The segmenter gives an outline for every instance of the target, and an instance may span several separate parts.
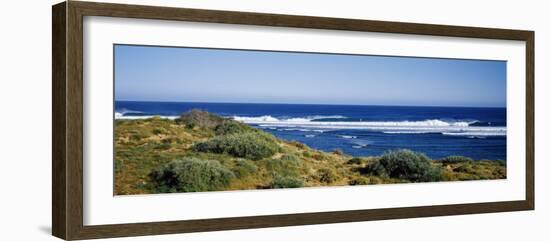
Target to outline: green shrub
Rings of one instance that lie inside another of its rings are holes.
[[[458,172],[469,173],[471,174],[476,173],[475,167],[471,164],[470,163],[466,163],[464,164],[459,166],[453,169],[453,171]]]
[[[326,158],[327,157],[323,154],[319,152],[317,152],[313,154],[312,157],[314,159],[320,161],[324,161]]]
[[[134,184],[134,188],[142,190],[144,190],[148,187],[147,186],[145,182],[141,182]]]
[[[494,168],[496,169],[492,170],[492,175],[496,178],[503,179],[501,178],[506,178],[506,169],[504,168]]]
[[[300,165],[301,163],[301,159],[299,159],[296,155],[290,154],[286,154],[281,156],[280,160],[286,163],[292,163],[294,165]]]
[[[335,182],[339,178],[336,172],[332,169],[324,168],[322,168],[317,171],[317,175],[320,182],[329,184]]]
[[[349,185],[365,185],[370,184],[370,179],[365,177],[360,177],[353,179],[349,181]]]
[[[294,177],[282,176],[276,176],[271,183],[270,182],[269,188],[297,188],[302,187],[304,186],[304,182],[298,178]]]
[[[161,150],[167,150],[171,148],[171,142],[167,142],[163,141],[160,143],[158,143],[154,145],[154,149]]]
[[[250,127],[245,124],[239,123],[235,121],[228,120],[218,125],[214,128],[216,135],[226,135],[239,133],[251,131],[252,131],[256,130]]]
[[[349,162],[346,163],[351,164],[358,165],[363,163],[364,162],[363,158],[355,157],[353,158],[347,161]]]
[[[180,142],[182,141],[175,137],[167,137],[169,138],[165,138],[161,140],[162,143],[166,143],[170,144],[174,143],[178,143],[179,140]]]
[[[253,163],[250,161],[243,159],[237,159],[235,162],[235,166],[233,169],[233,173],[239,178],[243,178],[248,176],[256,172],[257,170],[257,166]]]
[[[274,137],[268,134],[261,132],[250,132],[248,133],[242,133],[220,136],[215,137],[204,142],[198,143],[193,146],[193,150],[199,152],[219,153],[218,154],[223,153],[238,157],[256,160],[272,156],[280,149]]]
[[[142,139],[146,138],[146,136],[138,133],[135,133],[131,135],[130,138],[131,140],[138,141],[142,140]]]
[[[374,176],[370,176],[368,177],[358,177],[353,179],[349,181],[349,185],[366,185],[379,184],[386,183],[384,180],[379,177]]]
[[[379,158],[379,160],[368,166],[368,171],[379,176],[388,176],[392,178],[405,179],[415,182],[419,182],[440,181],[442,178],[440,169],[432,166],[430,159],[423,154],[407,150],[400,150],[396,151],[391,151],[386,153]]]
[[[336,150],[335,148],[332,152],[333,154],[338,155],[344,155],[344,153],[342,149],[338,148]]]
[[[122,171],[123,167],[123,161],[119,159],[115,159],[114,166],[115,173],[120,173]]]
[[[158,128],[154,128],[156,129],[153,129],[152,133],[155,135],[158,135],[163,133],[162,129]]]
[[[268,159],[261,162],[267,167],[265,168],[274,175],[285,176],[294,176],[298,175],[300,164],[301,166],[301,160],[297,157],[293,155],[284,155],[279,159]]]
[[[227,120],[221,117],[199,109],[193,109],[183,114],[179,118],[175,120],[177,123],[185,125],[189,128],[199,127],[208,128],[213,128]]]
[[[378,177],[370,176],[372,177],[368,177],[369,184],[381,184],[385,183],[385,181],[379,177]]]
[[[442,163],[447,164],[451,164],[463,162],[469,162],[473,161],[472,159],[467,157],[461,156],[447,156],[441,160]]]
[[[289,143],[295,146],[300,149],[304,149],[307,148],[307,145],[303,143],[296,141],[290,141]]]
[[[234,177],[234,174],[224,166],[215,160],[203,160],[192,158],[184,158],[186,159],[172,161],[151,172],[149,176],[157,191],[160,192],[190,192],[209,191],[222,190],[228,186]]]

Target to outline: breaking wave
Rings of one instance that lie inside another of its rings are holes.
[[[437,119],[431,119],[419,121],[325,121],[315,121],[321,119],[318,117],[292,118],[283,119],[267,115],[266,116],[254,117],[232,116],[233,119],[244,123],[257,125],[263,128],[277,128],[281,130],[296,131],[329,130],[349,129],[379,131],[388,134],[418,134],[437,133],[445,135],[466,136],[506,136],[506,127],[502,126],[479,126],[471,125],[477,122],[476,120],[462,121],[453,121]],[[334,119],[336,116],[325,116],[324,119]],[[342,119],[346,118],[342,116],[337,116]]]
[[[296,123],[305,122],[309,122],[317,120],[332,119],[343,119],[347,118],[345,116],[337,115],[332,115],[324,116],[318,115],[305,117],[291,118],[278,118],[268,115],[263,115],[265,116],[254,117],[232,116],[232,119],[246,123],[253,124],[255,124],[267,122],[287,122]]]
[[[127,119],[131,120],[140,119],[148,119],[150,118],[157,117],[165,119],[175,119],[179,117],[177,116],[173,116],[153,115],[149,115],[148,113],[137,111],[122,109],[124,110],[116,111],[114,114],[114,118],[117,119]]]

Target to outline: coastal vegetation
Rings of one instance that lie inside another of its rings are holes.
[[[341,150],[327,152],[314,149],[300,142],[283,140],[263,131],[240,122],[218,116],[202,110],[190,110],[174,120],[158,118],[128,120],[120,119],[115,120],[115,191],[116,195],[183,192],[285,188],[401,183],[498,179],[506,179],[506,163],[502,161],[488,160],[475,160],[460,156],[451,156],[437,160],[432,160],[423,154],[407,150],[395,150],[389,151],[380,156],[367,156],[361,157],[348,155]]]

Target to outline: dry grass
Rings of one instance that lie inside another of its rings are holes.
[[[153,171],[172,161],[187,158],[199,160],[215,160],[235,174],[224,190],[238,190],[304,186],[304,187],[378,184],[411,182],[410,180],[379,176],[364,172],[368,167],[377,161],[379,157],[354,157],[338,151],[329,153],[313,149],[302,143],[286,141],[275,138],[261,139],[269,145],[277,146],[275,153],[269,152],[266,156],[260,155],[252,159],[233,151],[213,153],[193,150],[193,146],[218,138],[226,133],[234,139],[234,135],[255,133],[268,134],[240,123],[229,120],[204,112],[191,112],[193,116],[184,116],[182,120],[171,120],[156,118],[141,120],[117,120],[115,124],[115,191],[116,195],[158,193],[150,176]],[[440,168],[443,181],[494,179],[506,178],[506,167],[504,163],[493,161],[471,161],[447,163],[439,161],[430,161],[433,168]],[[251,139],[249,145],[256,140]]]

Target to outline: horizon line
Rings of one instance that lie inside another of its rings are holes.
[[[470,106],[448,105],[449,106],[441,105],[410,105],[390,104],[386,105],[382,104],[337,104],[317,103],[313,104],[309,103],[276,103],[254,102],[248,102],[250,103],[242,102],[213,102],[191,101],[184,101],[162,100],[114,100],[114,102],[118,101],[131,102],[146,102],[169,103],[189,103],[212,104],[257,104],[259,105],[264,104],[287,105],[320,105],[343,106],[381,106],[404,107],[443,107],[466,108],[507,108],[507,106]]]

